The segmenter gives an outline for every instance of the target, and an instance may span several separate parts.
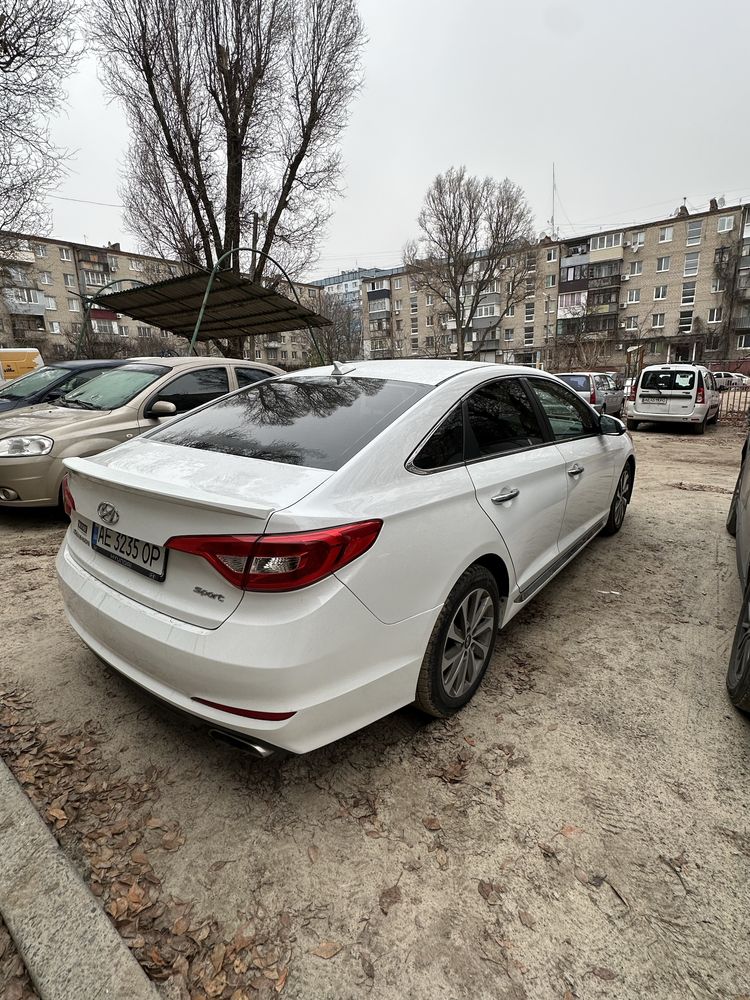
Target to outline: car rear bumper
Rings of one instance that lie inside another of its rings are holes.
[[[306,752],[340,738],[414,700],[419,669],[439,607],[394,625],[384,625],[335,577],[302,591],[275,595],[245,595],[236,610],[219,628],[208,629],[185,623],[137,603],[97,580],[79,564],[64,541],[57,558],[57,569],[67,616],[74,629],[95,654],[125,676],[160,699],[214,727],[239,733],[296,753]],[[285,720],[261,720],[242,717],[195,702],[196,697],[228,706],[269,713],[295,713]]]
[[[644,422],[684,423],[699,424],[708,416],[708,407],[704,406],[697,407],[691,412],[681,414],[657,411],[647,411],[636,409],[632,404],[628,404],[626,411],[627,418]]]

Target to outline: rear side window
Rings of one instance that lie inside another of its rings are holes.
[[[467,400],[466,407],[468,421],[467,432],[467,458],[488,457],[506,452],[541,444],[543,440],[543,434],[531,402],[522,385],[517,379],[503,379],[478,388]]]
[[[388,380],[324,376],[318,377],[264,381],[216,402],[213,406],[158,429],[148,436],[154,440],[197,449],[320,469],[337,470],[428,392],[430,387],[420,384]]]
[[[227,393],[229,389],[227,371],[222,367],[202,369],[186,373],[176,378],[160,389],[158,393],[157,399],[172,402],[176,407],[178,413],[186,412]]]
[[[590,392],[590,380],[588,375],[561,375],[557,376],[577,392]]]
[[[272,373],[258,369],[250,368],[234,368],[238,386],[241,388],[254,384],[256,382],[272,377]]]
[[[692,390],[695,384],[695,371],[689,371],[669,370],[665,371],[654,370],[643,372],[640,388],[646,390],[670,391],[675,390]]]
[[[417,454],[412,463],[417,469],[428,471],[434,470],[460,463],[463,459],[463,407],[459,406],[440,424]]]

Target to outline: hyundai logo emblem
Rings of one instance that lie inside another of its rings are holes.
[[[103,502],[98,505],[97,510],[98,515],[103,522],[110,525],[116,524],[119,520],[120,515],[114,505],[108,502]]]

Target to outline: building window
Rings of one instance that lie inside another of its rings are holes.
[[[403,322],[401,319],[397,319],[395,324],[396,330],[397,332],[401,332],[403,328]]]
[[[674,226],[666,226],[660,228],[659,233],[659,243],[664,243],[671,242],[673,239]]]
[[[412,336],[411,339],[411,349],[412,353],[419,351],[419,346],[418,337]]]
[[[629,267],[629,274],[632,276],[636,276],[642,274],[643,270],[643,262],[641,259],[636,261],[631,261]]]
[[[72,256],[70,248],[64,247],[59,247],[59,253],[61,261],[72,261]]]
[[[684,272],[684,276],[693,276],[698,274],[700,252],[692,252],[685,255]]]
[[[129,337],[129,329],[127,325],[119,324],[117,327],[117,331],[120,336],[125,337]]]
[[[402,285],[402,279],[400,278],[395,278],[393,284],[394,289],[401,289]]]
[[[524,327],[524,346],[532,346],[534,339],[534,327]]]
[[[56,334],[61,334],[61,327],[60,322],[56,321],[51,321],[50,325],[50,329],[51,333]]]
[[[411,333],[413,334],[417,333],[418,329],[418,317],[411,317]]]
[[[703,220],[689,221],[687,227],[687,245],[692,246],[700,244],[702,233]]]
[[[750,349],[750,334],[742,334],[737,337],[737,349]]]
[[[695,296],[696,282],[687,282],[683,283],[682,288],[681,305],[693,305],[695,301]]]
[[[556,277],[553,273],[545,277],[545,287],[550,288],[555,287],[556,283]]]
[[[433,304],[433,295],[431,294],[427,294],[426,297],[426,305],[428,306],[432,306]]]
[[[44,300],[45,308],[51,310],[56,310],[57,308],[56,300],[54,297],[45,295]]]
[[[65,286],[69,288],[75,287],[75,277],[71,274],[65,273],[63,276]]]
[[[256,348],[255,353],[255,359],[257,360],[261,360],[262,354],[261,350]]]
[[[535,306],[534,303],[525,303],[525,323],[533,323],[534,319]]]
[[[590,239],[590,250],[594,251],[621,246],[623,242],[623,232],[599,235]]]
[[[505,328],[504,333],[504,339],[507,341],[512,341],[514,338],[514,330],[511,328]]]
[[[656,313],[652,315],[652,328],[656,329],[659,328],[663,328],[665,324],[665,313]]]
[[[643,247],[645,243],[645,231],[640,231],[638,232],[634,232],[631,237],[631,244],[632,248],[636,248]]]
[[[42,284],[48,285],[52,284],[52,274],[47,271],[41,271],[40,274],[39,279]]]
[[[43,244],[36,244],[34,247],[34,251],[37,258],[46,258],[48,254],[47,246]]]
[[[119,265],[119,261],[117,257],[112,256],[108,256],[108,264],[110,271],[115,272],[118,270]]]
[[[433,323],[434,318],[432,314],[428,314],[426,318],[426,326],[429,328],[433,327],[434,323],[434,321]],[[494,307],[492,307],[493,309],[494,311]]]
[[[284,360],[288,359],[288,351],[286,350],[282,350],[281,353],[281,359]]]
[[[555,262],[557,259],[557,247],[547,248],[546,255],[546,262]]]
[[[730,251],[730,247],[720,247],[715,250],[714,259],[714,263],[722,264],[723,263],[728,263],[729,259]]]
[[[692,327],[693,311],[691,310],[680,311],[679,318],[679,322],[678,327],[679,333],[684,334],[689,333]]]
[[[67,302],[69,311],[74,312],[81,312],[80,300],[76,298],[68,298]]]
[[[708,310],[708,323],[718,323],[722,321],[722,314],[723,310],[722,307],[713,307]]]
[[[586,292],[566,292],[560,294],[558,298],[558,307],[561,309],[566,309],[574,307],[584,306],[586,303]]]
[[[509,305],[506,310],[506,311],[505,315],[510,318],[514,317],[515,306],[513,305]]]
[[[412,297],[410,300],[410,312],[412,315],[416,314],[418,310],[418,306],[416,297]]]
[[[669,271],[670,267],[671,260],[671,256],[663,256],[657,258],[657,262],[656,269],[657,272],[664,272]]]
[[[402,309],[402,299],[397,299],[395,300],[394,301],[394,312],[396,313],[400,313]]]
[[[297,359],[298,357],[298,352],[293,350],[291,353],[291,356],[293,360]]]
[[[720,277],[716,277],[712,279],[711,286],[711,293],[720,293],[724,291],[725,287],[721,278]]]
[[[142,261],[134,259],[130,259],[129,264],[129,269],[136,272],[142,272],[144,269],[144,265]]]
[[[661,285],[654,288],[654,300],[662,300],[667,298],[667,293],[668,285]]]
[[[626,322],[626,330],[638,330],[638,316],[629,316]]]
[[[725,233],[731,231],[734,225],[734,216],[730,215],[731,216],[722,216],[718,218],[717,233]]]
[[[93,320],[92,323],[93,332],[97,334],[102,334],[115,335],[118,331],[115,323],[110,320]]]
[[[536,277],[526,277],[526,296],[533,296],[535,292],[536,284]]]
[[[640,302],[640,289],[628,289],[627,294],[627,303],[632,304]]]
[[[85,270],[84,269],[83,274],[86,285],[98,286],[102,286],[106,284],[106,277],[104,273],[99,271]]]

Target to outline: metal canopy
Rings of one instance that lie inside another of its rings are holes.
[[[265,335],[300,329],[319,328],[331,325],[331,321],[269,288],[229,271],[217,271],[212,278],[211,272],[198,272],[118,292],[97,293],[90,300],[102,308],[125,314],[144,323],[189,338],[193,337],[205,298],[206,306],[196,338],[203,341],[213,337],[222,338],[245,335]]]

